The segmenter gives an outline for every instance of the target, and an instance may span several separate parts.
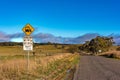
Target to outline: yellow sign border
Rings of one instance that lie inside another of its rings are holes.
[[[35,30],[29,23],[25,25],[22,29],[23,32],[27,35],[31,35],[34,31]],[[28,24],[33,30],[32,29],[31,33],[27,34],[24,29],[25,29],[25,28]]]

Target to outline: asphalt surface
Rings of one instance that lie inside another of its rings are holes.
[[[79,66],[74,76],[74,80],[120,80],[120,60],[118,60],[107,58],[102,57],[98,56],[82,56],[80,60]]]

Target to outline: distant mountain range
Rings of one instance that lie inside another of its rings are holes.
[[[88,41],[98,36],[104,36],[97,33],[88,33],[74,38],[68,37],[59,37],[61,36],[57,37],[51,34],[39,33],[37,34],[33,34],[34,41],[38,43],[45,43],[49,42],[56,43],[71,44],[82,44],[86,41]],[[17,38],[21,38],[25,35],[22,33],[8,34],[1,32],[0,33],[0,42],[10,42],[12,39]],[[116,45],[120,45],[120,34],[111,34],[105,37],[113,37],[113,39],[116,44]]]
[[[36,42],[40,42],[43,43],[41,42],[46,43],[47,42],[58,43],[71,44],[82,44],[86,41],[89,41],[94,38],[98,36],[104,36],[97,33],[88,33],[81,36],[75,37],[76,38],[64,37],[55,37],[55,36],[51,34],[46,34],[40,33],[35,35],[34,36]],[[120,45],[120,35],[118,34],[111,34],[105,37],[113,37],[113,39],[116,45]]]
[[[80,44],[84,43],[84,42],[92,39],[96,37],[97,36],[99,36],[99,34],[95,33],[89,33],[75,38],[65,37],[55,37],[55,36],[51,34],[46,34],[41,33],[37,34],[33,36],[35,40],[35,42],[41,42],[46,43],[47,42],[58,43],[71,44]]]

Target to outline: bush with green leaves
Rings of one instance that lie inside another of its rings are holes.
[[[79,49],[85,51],[90,52],[94,54],[100,53],[98,52],[100,51],[104,52],[109,50],[109,49],[113,44],[113,38],[112,37],[108,38],[109,37],[103,37],[97,36],[97,37],[93,39],[90,41],[86,41],[84,45],[83,43],[83,45],[79,47]]]

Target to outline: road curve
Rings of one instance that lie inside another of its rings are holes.
[[[74,80],[120,80],[120,60],[118,60],[107,58],[102,57],[98,56],[81,56],[81,57],[80,61],[79,66],[74,76]]]

